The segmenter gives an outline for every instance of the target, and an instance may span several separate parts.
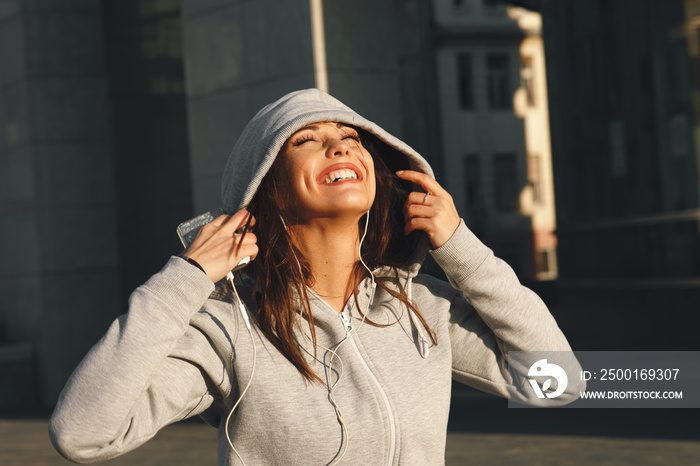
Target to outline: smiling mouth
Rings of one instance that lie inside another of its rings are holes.
[[[317,182],[321,184],[329,185],[337,183],[345,182],[362,181],[362,176],[358,169],[352,164],[338,164],[328,168],[317,178]]]
[[[331,184],[339,181],[354,180],[358,179],[357,173],[352,170],[348,169],[337,170],[332,172],[327,175],[323,181],[326,184]]]

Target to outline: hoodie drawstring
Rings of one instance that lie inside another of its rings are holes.
[[[427,337],[425,329],[419,320],[415,312],[411,308],[407,306],[408,311],[412,322],[418,334],[418,347],[419,353],[423,359],[428,358],[430,347],[430,342]],[[412,301],[412,279],[408,277],[406,285],[406,289],[409,301]]]

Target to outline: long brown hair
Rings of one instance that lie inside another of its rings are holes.
[[[314,283],[308,262],[303,254],[294,244],[286,228],[284,218],[290,223],[289,214],[293,211],[289,193],[289,182],[282,158],[278,156],[263,180],[248,208],[256,221],[255,228],[259,253],[253,264],[254,293],[257,309],[255,320],[262,333],[299,371],[309,381],[322,381],[311,369],[299,349],[295,336],[295,328],[300,326],[297,311],[307,321],[312,342],[316,349],[315,325],[306,288]],[[407,236],[403,234],[404,223],[402,210],[408,192],[392,171],[407,167],[406,156],[385,144],[368,132],[355,128],[360,136],[361,143],[373,157],[376,180],[376,192],[366,236],[361,249],[362,258],[369,267],[388,266],[397,271],[409,267],[408,259],[419,240],[419,231]],[[403,288],[396,290],[390,287],[379,277],[377,285],[399,300],[416,314],[422,325],[428,330],[433,344],[437,344],[436,336]],[[369,273],[358,260],[352,272],[349,285],[357,304],[357,289],[360,283]],[[366,216],[359,223],[360,231],[364,231]],[[297,310],[296,302],[298,296],[302,308]],[[380,326],[367,318],[367,323]]]

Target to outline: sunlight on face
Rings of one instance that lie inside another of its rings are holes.
[[[357,131],[352,127],[333,122],[323,122],[306,126],[295,133],[285,142],[281,152],[290,181],[292,192],[300,211],[298,213],[302,219],[346,217],[359,217],[371,207],[376,192],[376,182],[372,157],[362,145]]]

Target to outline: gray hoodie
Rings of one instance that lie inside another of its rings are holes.
[[[119,317],[77,368],[63,391],[50,423],[51,440],[62,455],[78,463],[110,459],[135,448],[152,438],[161,427],[198,414],[219,431],[219,465],[241,464],[226,440],[224,426],[227,415],[254,373],[251,384],[228,425],[233,443],[247,465],[328,465],[342,456],[341,464],[443,465],[452,379],[500,396],[528,397],[510,389],[505,357],[508,351],[571,351],[568,343],[540,298],[519,283],[510,267],[491,253],[462,222],[450,240],[430,253],[446,273],[450,284],[417,272],[427,251],[427,240],[414,252],[413,266],[397,275],[387,268],[374,270],[375,276],[396,289],[405,289],[438,337],[432,348],[418,319],[399,301],[378,287],[367,317],[385,326],[363,325],[353,298],[340,315],[313,292],[309,291],[319,347],[316,360],[309,341],[301,334],[298,339],[314,372],[333,381],[343,372],[333,394],[345,423],[342,427],[325,385],[306,381],[295,368],[264,336],[253,328],[255,347],[230,294],[214,286],[206,275],[179,257],[171,257],[162,270],[131,294],[128,313]],[[260,111],[244,130],[226,166],[222,191],[224,210],[231,213],[248,204],[286,139],[302,127],[315,122],[336,121],[363,128],[406,156],[406,166],[433,175],[428,163],[411,148],[322,91],[311,89],[290,94]],[[359,306],[364,310],[369,302],[369,278],[358,288]],[[568,391],[558,399],[563,403],[575,399],[580,387],[571,382]],[[250,290],[241,287],[239,294],[250,307]],[[332,363],[328,348],[336,348],[337,356]]]

